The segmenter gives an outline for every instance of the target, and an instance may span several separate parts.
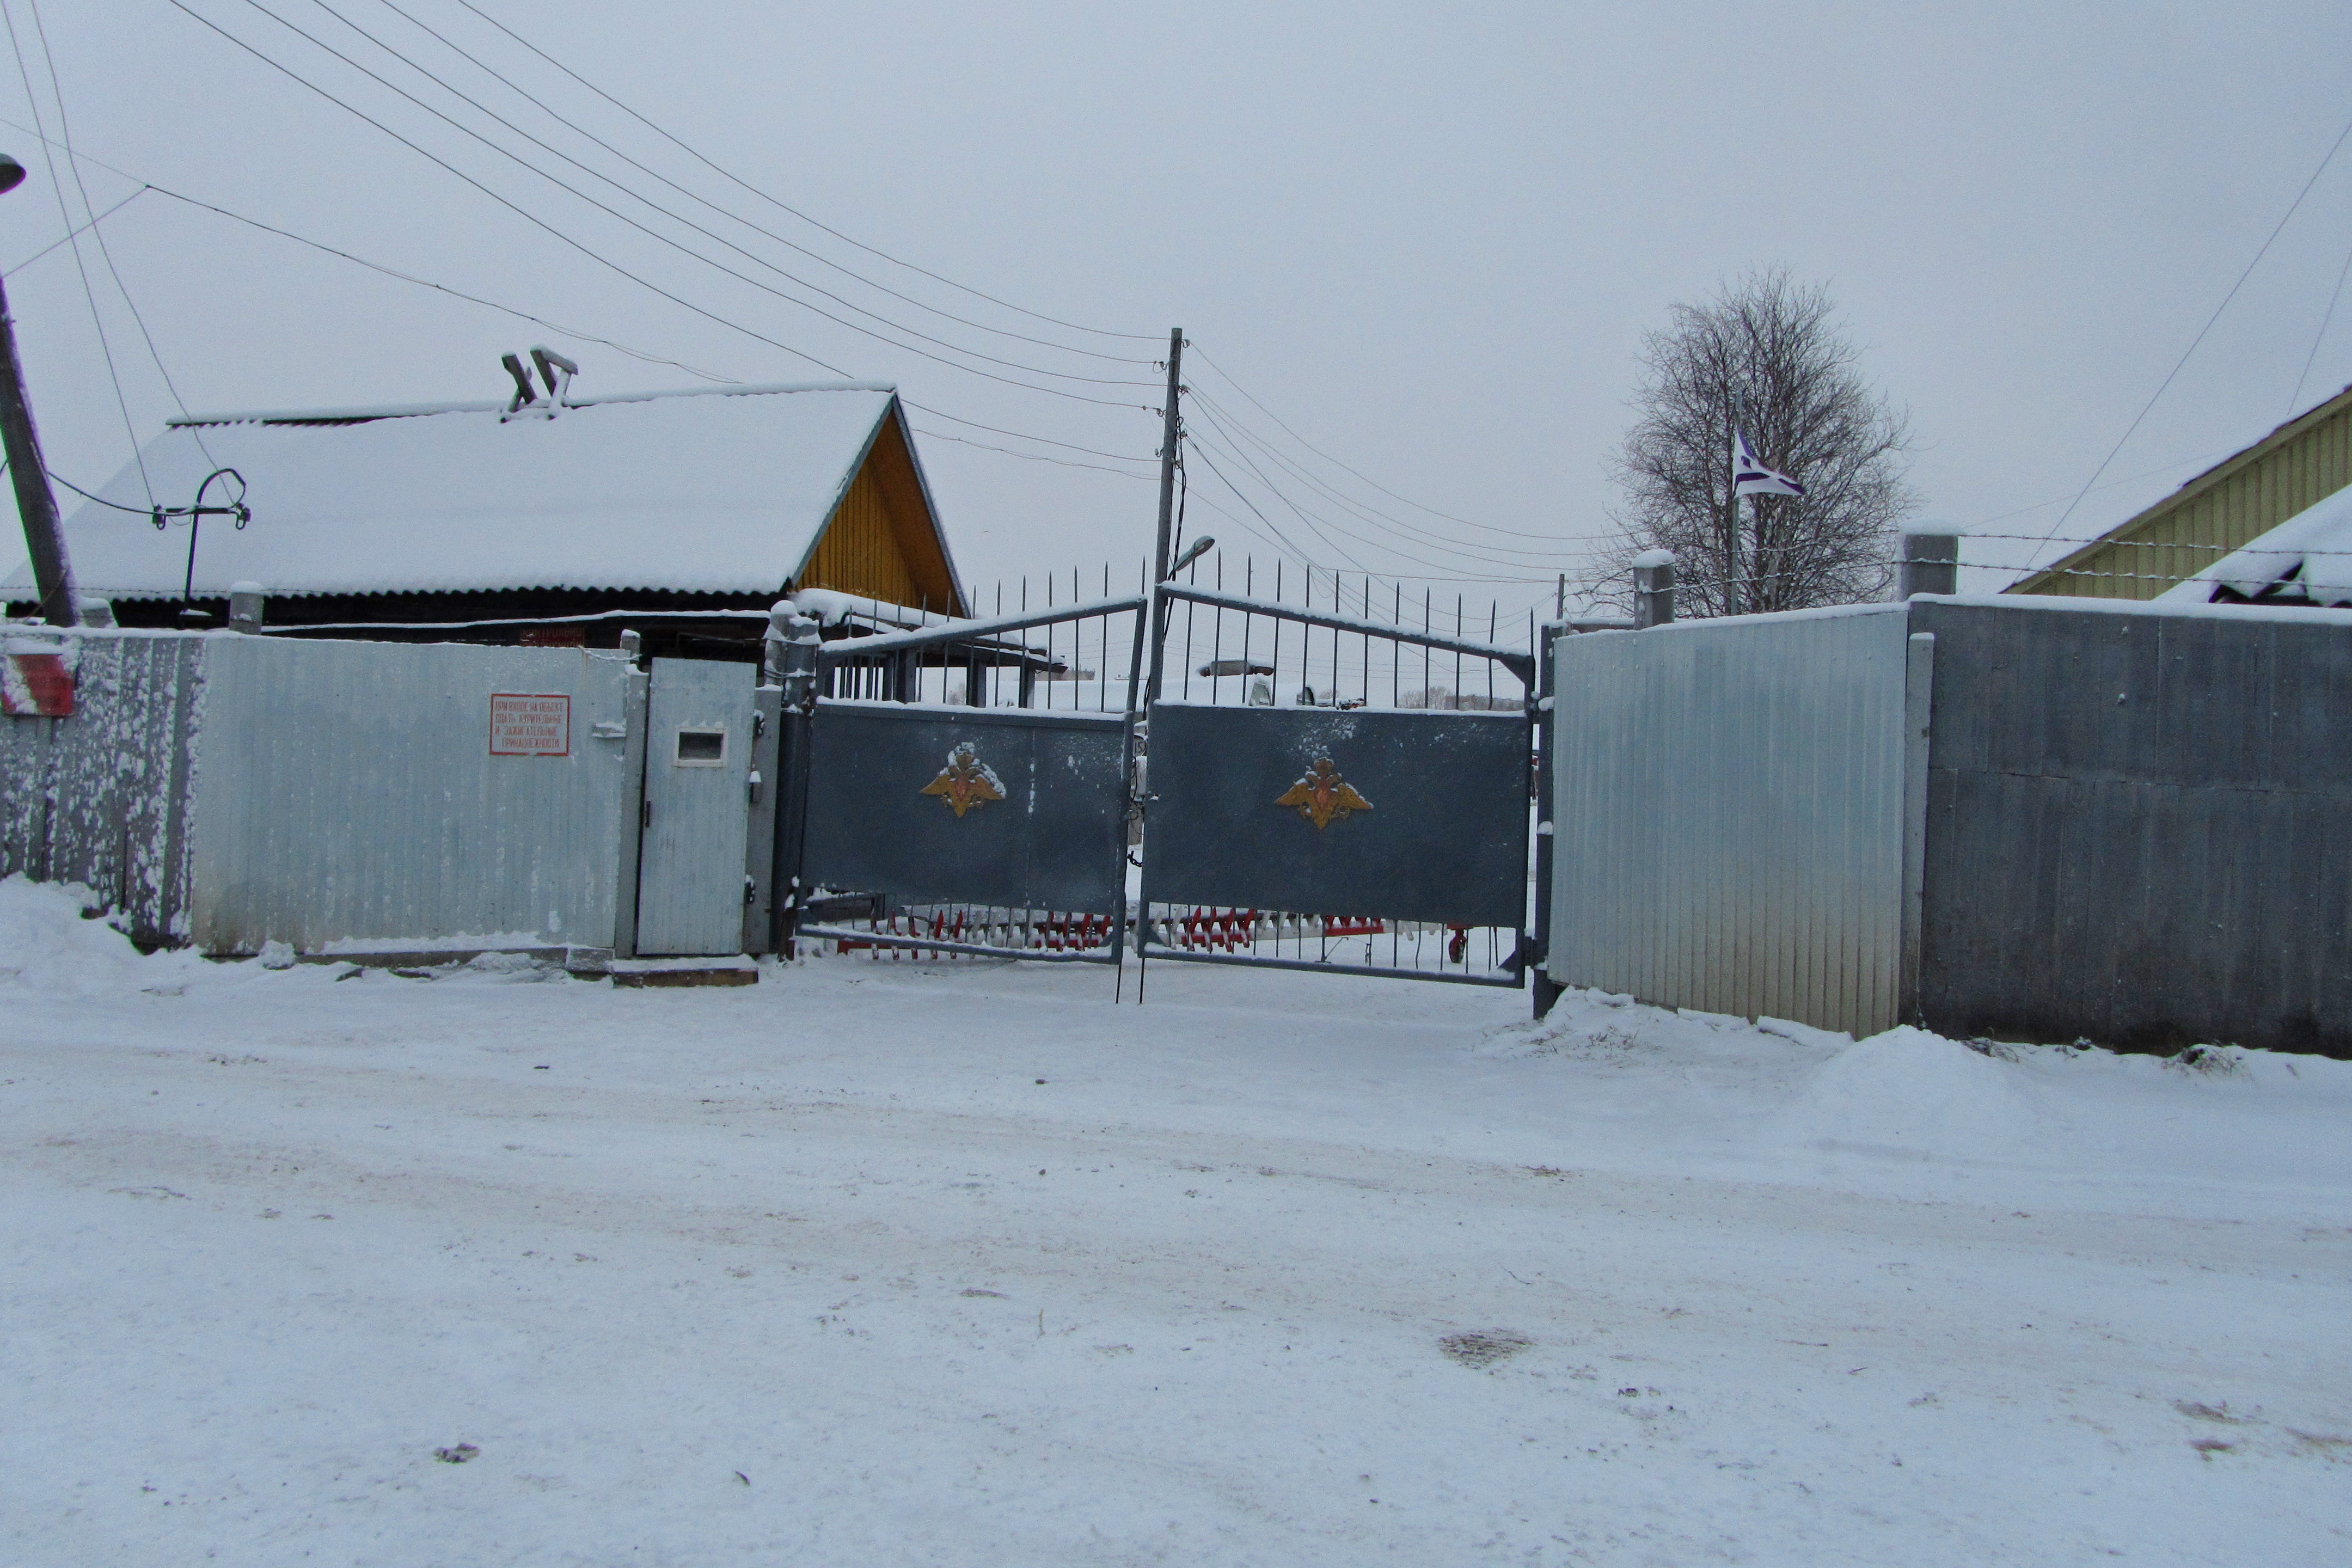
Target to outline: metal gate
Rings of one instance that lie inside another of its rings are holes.
[[[748,664],[656,658],[647,710],[642,826],[635,916],[635,952],[644,955],[722,955],[745,952],[745,911],[752,884],[746,872],[756,734],[755,668]]]
[[[787,689],[786,741],[801,791],[786,837],[799,845],[797,862],[782,874],[795,935],[859,947],[1118,964],[1124,952],[1133,676],[1146,600],[1128,596],[1035,613],[803,646],[805,696]],[[1128,622],[1125,682],[1109,680],[1113,622]]]
[[[797,793],[779,833],[796,857],[777,879],[795,934],[856,947],[1118,963],[1130,938],[1142,957],[1519,987],[1528,978],[1535,651],[1389,621],[1169,582],[1155,595],[824,642],[803,622],[798,696],[787,677],[785,738]],[[1129,866],[1141,867],[1139,918],[1129,921]],[[1129,628],[1115,650],[1112,623]]]
[[[1170,582],[1154,659],[1155,698],[1150,707],[1146,845],[1138,949],[1147,958],[1519,986],[1528,968],[1534,652],[1402,625]],[[1167,657],[1178,605],[1186,606],[1176,696],[1168,697]],[[1202,620],[1212,656],[1196,671],[1209,684],[1205,701],[1191,699]],[[1465,660],[1486,694],[1464,692]],[[1220,701],[1227,679],[1240,689],[1241,705]],[[1440,654],[1452,663],[1452,685],[1438,685]],[[1295,668],[1297,695],[1282,700]]]

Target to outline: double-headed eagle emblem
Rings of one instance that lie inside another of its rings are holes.
[[[920,794],[940,797],[951,807],[958,820],[970,810],[982,803],[1005,799],[1001,781],[986,764],[979,761],[972,742],[961,742],[948,754],[947,764],[931,782],[921,788]]]
[[[1320,831],[1336,818],[1344,818],[1355,812],[1372,810],[1371,804],[1340,777],[1331,758],[1326,756],[1316,759],[1309,773],[1303,776],[1274,802],[1280,806],[1294,807]]]

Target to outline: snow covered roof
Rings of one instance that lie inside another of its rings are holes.
[[[801,571],[887,419],[900,418],[894,389],[879,383],[725,387],[575,399],[551,419],[530,411],[504,419],[504,402],[210,415],[175,422],[96,493],[140,515],[86,501],[63,524],[80,590],[110,597],[177,596],[187,567],[185,521],[159,532],[144,515],[151,501],[186,506],[215,468],[234,468],[244,477],[252,521],[240,531],[225,516],[203,518],[195,564],[195,594],[216,598],[243,578],[264,584],[272,595],[467,592],[545,588],[771,594]],[[0,579],[0,595],[31,584],[29,563]]]
[[[2235,597],[2269,603],[2305,603],[2328,606],[2352,605],[2352,487],[2332,494],[2200,570],[2196,575],[2158,595],[2153,602],[2162,605],[2201,604]]]

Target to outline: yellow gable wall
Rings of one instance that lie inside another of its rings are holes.
[[[887,417],[794,586],[826,588],[948,613],[961,613],[953,583],[897,417]]]
[[[2352,482],[2352,387],[2273,430],[2271,436],[2208,470],[2095,542],[2010,587],[2007,592],[2148,600]]]

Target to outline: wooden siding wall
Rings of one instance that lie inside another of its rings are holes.
[[[948,613],[962,612],[914,465],[896,417],[887,418],[794,586],[822,587]]]
[[[2118,528],[2110,540],[2089,546],[2014,587],[2011,592],[2137,600],[2147,600],[2352,482],[2352,390],[2347,391]]]

